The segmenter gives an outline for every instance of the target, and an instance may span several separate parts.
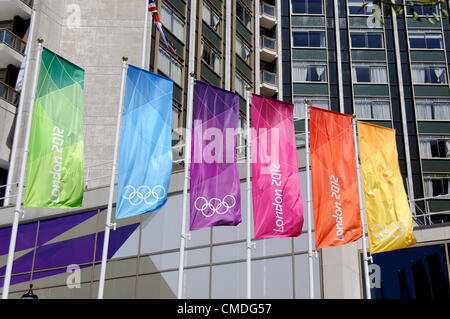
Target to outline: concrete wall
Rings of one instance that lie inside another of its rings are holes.
[[[11,148],[12,144],[12,139],[14,127],[14,120],[16,112],[16,108],[2,99],[0,99],[0,119],[1,123],[0,128],[0,167],[7,170],[9,165],[9,161]]]

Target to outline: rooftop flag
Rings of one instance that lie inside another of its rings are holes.
[[[128,217],[155,211],[166,203],[172,170],[172,109],[173,81],[164,77],[152,73],[133,66],[129,64],[127,75],[120,143],[116,219]]]
[[[213,226],[235,226],[241,222],[241,214],[240,181],[236,155],[237,131],[239,120],[239,101],[238,94],[221,89],[200,81],[195,81],[193,108],[193,120],[190,179],[190,231]]]
[[[84,165],[83,140],[84,70],[45,48],[42,53],[41,64],[34,106],[33,118],[30,136],[30,143],[27,163],[26,186],[24,201],[24,207],[72,208],[81,206],[83,198],[84,182]]]
[[[148,9],[148,11],[152,14],[155,25],[159,32],[161,36],[169,51],[174,54],[176,50],[175,49],[172,43],[168,38],[164,31],[164,29],[161,23],[157,9],[156,3],[152,0],[149,0]]]

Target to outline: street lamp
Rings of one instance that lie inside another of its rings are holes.
[[[38,296],[33,293],[32,286],[34,285],[30,284],[30,288],[28,292],[23,295],[22,295],[21,299],[38,299]]]

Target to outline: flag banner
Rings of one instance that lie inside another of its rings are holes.
[[[241,214],[240,181],[236,155],[237,132],[239,121],[239,101],[238,94],[221,89],[200,81],[196,81],[194,89],[192,142],[190,172],[190,230],[196,230],[207,227],[216,226],[236,226],[242,221]]]
[[[368,229],[368,234],[371,254],[404,248],[417,243],[413,233],[412,217],[399,166],[397,149],[394,129],[387,128],[357,121],[361,167],[364,192],[364,200]]]
[[[355,150],[351,116],[318,108],[310,107],[310,136],[312,192],[316,247],[321,248],[343,245],[359,239],[362,235],[362,227],[358,194],[357,176]]]
[[[262,96],[253,95],[251,109],[251,127],[252,131],[251,146],[253,211],[255,239],[266,238],[296,237],[301,234],[303,223],[303,205],[300,187],[297,152],[293,116],[293,104],[282,102]]]
[[[66,60],[54,53],[44,48],[42,54],[39,75],[34,104],[34,109],[30,137],[30,143],[27,161],[26,186],[23,207],[73,208],[81,206],[83,198],[84,182],[84,169],[83,118],[84,98],[83,94],[84,82],[84,70]]]
[[[152,14],[154,22],[155,25],[159,32],[161,37],[166,45],[167,49],[172,53],[175,53],[176,51],[172,43],[169,39],[164,31],[164,29],[160,20],[156,4],[153,0],[149,0],[148,9],[148,11]]]
[[[119,155],[117,196],[116,219],[124,218],[155,211],[166,203],[172,170],[172,111],[173,81],[129,64],[127,73],[122,122]]]

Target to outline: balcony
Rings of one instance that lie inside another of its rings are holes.
[[[29,19],[31,16],[33,4],[34,0],[0,0],[0,20],[10,20],[15,16],[19,16],[23,19]]]
[[[262,60],[269,63],[273,61],[277,58],[277,43],[275,39],[270,38],[266,36],[261,36],[260,52],[260,56],[261,60]]]
[[[17,107],[19,99],[20,92],[17,91],[12,87],[3,82],[0,81],[0,98],[4,100],[10,104]]]
[[[263,28],[269,29],[273,28],[277,23],[276,14],[276,7],[263,2],[262,1],[260,8],[260,26],[265,27]]]
[[[9,64],[16,65],[14,66],[20,67],[21,62],[23,58],[23,55],[25,50],[26,42],[17,36],[7,29],[0,29],[0,68],[5,67]]]
[[[278,92],[277,75],[274,73],[263,70],[261,70],[261,77],[260,92],[261,94],[266,96],[271,97],[274,95]]]

